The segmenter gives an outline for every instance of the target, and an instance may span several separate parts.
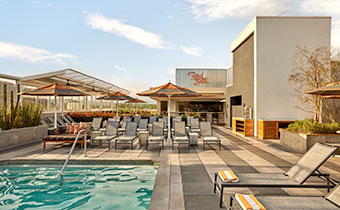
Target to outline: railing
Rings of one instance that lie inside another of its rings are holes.
[[[64,171],[68,163],[72,153],[73,153],[73,151],[78,140],[81,133],[84,132],[85,132],[84,139],[84,155],[87,156],[87,150],[86,152],[87,146],[87,137],[86,130],[84,129],[79,131],[73,144],[66,160],[65,161],[63,166],[60,172],[60,176],[62,177]]]

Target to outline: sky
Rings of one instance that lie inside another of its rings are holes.
[[[321,15],[332,16],[332,46],[334,50],[340,49],[340,0],[186,0],[49,0],[0,0],[0,72],[16,76],[23,76],[70,68],[89,74],[130,90],[134,93],[142,91],[154,86],[160,85],[174,79],[175,67],[222,68],[229,68],[232,64],[232,56],[230,50],[230,44],[250,21],[254,16],[275,15],[283,16],[288,15],[317,16]]]

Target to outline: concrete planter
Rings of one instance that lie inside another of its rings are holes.
[[[40,140],[45,136],[47,135],[48,131],[48,130],[47,126],[38,126],[30,127],[15,129],[10,130],[0,131],[0,149],[19,145],[28,143],[36,140]]]
[[[321,143],[340,143],[340,135],[338,134],[307,134],[292,132],[281,128],[280,133],[280,144],[295,151],[299,152],[304,153],[316,143],[318,142]]]

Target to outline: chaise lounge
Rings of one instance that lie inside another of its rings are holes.
[[[318,188],[327,188],[329,192],[329,190],[337,184],[329,176],[329,174],[322,173],[318,170],[323,163],[337,150],[335,148],[318,143],[316,143],[297,163],[293,165],[287,173],[277,174],[266,174],[248,173],[236,174],[240,182],[224,182],[219,178],[221,182],[219,186],[218,179],[219,175],[215,172],[214,187],[214,194],[218,189],[220,196],[220,207],[223,207],[223,194],[224,188],[244,188],[242,187],[251,188]],[[327,184],[308,184],[304,183],[312,176],[316,176],[325,181]]]

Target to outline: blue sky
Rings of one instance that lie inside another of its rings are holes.
[[[230,44],[255,15],[325,15],[332,16],[332,44],[335,49],[340,49],[340,0],[334,0],[237,0],[167,0],[126,0],[122,1],[102,0],[0,0],[0,73],[23,76],[68,68],[72,68],[97,77],[136,92],[173,80],[175,67],[226,68],[232,66],[232,59],[230,51]]]

